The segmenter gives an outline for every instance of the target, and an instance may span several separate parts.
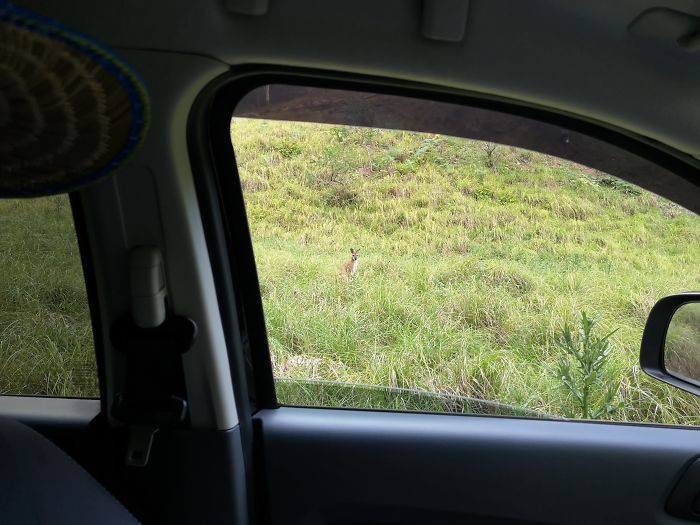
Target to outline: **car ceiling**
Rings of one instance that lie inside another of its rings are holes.
[[[464,39],[457,43],[431,40],[421,35],[422,3],[418,0],[355,0],[349,3],[324,0],[270,0],[266,14],[258,17],[232,13],[224,0],[194,2],[187,0],[74,0],[48,3],[40,0],[22,0],[21,4],[95,37],[118,49],[138,49],[205,56],[230,64],[271,64],[352,72],[427,83],[521,101],[596,120],[664,144],[700,159],[700,46],[685,49],[676,42],[688,28],[700,29],[700,2],[693,0],[644,1],[638,0],[589,0],[582,2],[547,0],[471,0]],[[640,23],[633,22],[646,12]]]

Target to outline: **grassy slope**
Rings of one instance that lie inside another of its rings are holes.
[[[601,317],[601,332],[616,329],[606,380],[618,384],[625,408],[611,417],[623,420],[697,424],[700,405],[692,397],[648,379],[636,369],[640,337],[648,311],[657,299],[672,292],[699,288],[700,219],[667,202],[579,166],[521,150],[499,147],[490,158],[481,143],[422,134],[287,123],[235,120],[230,128],[242,174],[277,377],[322,379],[412,388],[500,401],[556,415],[572,415],[575,410],[554,376],[559,352],[554,344],[564,322],[573,322],[581,309]],[[349,255],[349,247],[360,248],[359,274],[350,284],[338,278],[337,270]],[[315,395],[283,384],[280,389],[282,401],[313,402]],[[325,403],[354,404],[358,402],[323,392]]]
[[[18,394],[64,396],[98,396],[94,347],[80,259],[67,196],[49,198],[28,200],[0,200],[0,336],[0,394]]]

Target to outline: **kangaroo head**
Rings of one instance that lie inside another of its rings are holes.
[[[358,259],[359,255],[359,249],[357,250],[355,250],[351,248],[351,257],[353,261],[356,261]]]

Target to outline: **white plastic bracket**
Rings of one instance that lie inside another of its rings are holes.
[[[166,287],[162,255],[159,249],[154,246],[139,246],[132,249],[129,254],[129,276],[131,311],[135,325],[141,328],[154,328],[161,325],[165,321],[166,315]]]

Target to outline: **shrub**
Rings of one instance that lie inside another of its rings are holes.
[[[592,182],[600,186],[615,190],[627,195],[636,196],[640,195],[641,191],[632,185],[626,182],[613,177],[605,176],[601,176],[592,178]]]
[[[477,200],[492,199],[494,195],[493,191],[487,188],[482,187],[472,191],[471,194],[472,197]]]
[[[336,141],[340,143],[344,143],[350,135],[350,129],[347,127],[335,127],[331,129],[331,132]]]
[[[288,159],[296,156],[301,154],[304,150],[302,146],[298,143],[290,140],[286,140],[274,146],[275,149],[283,158]]]
[[[595,336],[592,332],[598,320],[594,318],[590,318],[582,310],[577,332],[573,334],[568,324],[563,327],[557,346],[561,353],[557,366],[557,375],[561,382],[561,388],[574,403],[575,409],[570,412],[570,417],[579,417],[585,419],[598,419],[611,414],[621,407],[621,403],[615,401],[618,396],[619,386],[607,380],[605,370],[612,348],[609,339],[617,330],[613,331],[602,337]]]
[[[485,155],[485,165],[490,169],[496,169],[496,159],[494,155],[498,148],[497,144],[489,143],[482,143],[482,149]]]
[[[342,208],[351,206],[356,203],[358,196],[357,192],[354,191],[341,186],[331,188],[324,193],[324,201],[326,205],[336,207]]]

